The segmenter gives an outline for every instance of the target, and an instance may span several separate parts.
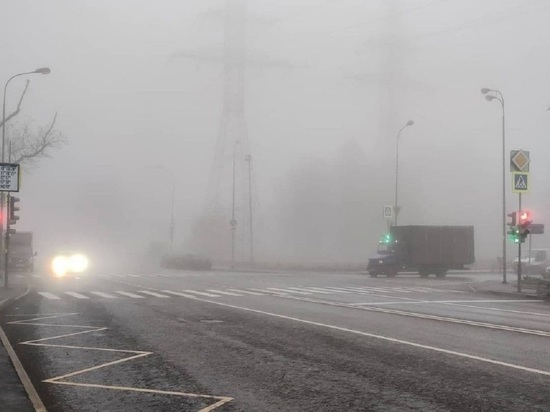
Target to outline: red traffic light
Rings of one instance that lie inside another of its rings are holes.
[[[523,210],[518,213],[518,225],[522,227],[525,227],[531,224],[533,220],[532,215],[530,211]]]

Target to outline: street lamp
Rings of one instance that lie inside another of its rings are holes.
[[[249,194],[249,218],[250,240],[250,262],[254,264],[254,255],[253,220],[252,187],[252,157],[250,154],[245,157],[245,161],[248,162],[248,172]]]
[[[397,218],[400,208],[398,205],[398,183],[399,161],[399,142],[402,131],[406,128],[414,124],[414,120],[409,120],[399,131],[397,135],[396,144],[396,160],[395,165],[396,169],[395,176],[395,187],[394,210],[394,225],[397,226]]]
[[[506,169],[505,137],[505,109],[504,98],[502,94],[499,90],[486,88],[481,88],[481,94],[485,95],[485,99],[490,102],[497,99],[501,104],[502,110],[502,252],[503,284],[507,284],[506,273],[507,260],[506,253],[506,228],[507,224],[506,209],[506,189],[505,185]]]
[[[6,112],[6,94],[8,85],[12,79],[20,76],[32,74],[48,74],[52,71],[49,68],[45,67],[43,68],[39,68],[31,72],[27,72],[19,73],[9,78],[5,84],[3,95],[2,125],[2,132],[1,153],[2,163],[6,162],[5,161],[5,134]],[[3,212],[4,208],[4,193],[0,193],[0,212]],[[4,287],[8,288],[8,278],[7,269],[5,269],[4,274]],[[0,221],[0,232],[3,232],[3,217]],[[7,261],[5,261],[5,268],[7,268]],[[8,234],[6,234],[7,239]],[[7,243],[4,245],[7,246]]]
[[[4,88],[3,101],[3,113],[2,117],[3,121],[2,126],[2,162],[5,162],[5,122],[6,100],[6,93],[8,85],[12,79],[20,76],[32,74],[48,74],[52,71],[49,68],[45,67],[43,68],[39,68],[34,71],[30,72],[26,72],[17,74],[8,79],[6,83]]]

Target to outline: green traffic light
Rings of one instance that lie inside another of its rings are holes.
[[[392,243],[392,235],[389,233],[382,235],[381,238],[380,243],[384,244],[388,244]]]

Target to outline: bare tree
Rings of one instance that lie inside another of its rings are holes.
[[[57,112],[48,126],[42,127],[37,130],[32,129],[29,122],[12,125],[9,131],[9,137],[8,160],[14,163],[20,163],[33,164],[38,159],[48,157],[50,150],[63,146],[66,142],[65,136],[59,131],[54,129],[57,117]],[[20,96],[16,109],[4,118],[5,120],[0,119],[0,128],[5,122],[7,127],[8,122],[20,114],[22,104],[29,86],[30,80],[27,80],[24,88]]]
[[[14,127],[10,132],[10,140],[9,157],[11,162],[16,163],[23,163],[31,165],[40,158],[49,157],[49,152],[53,149],[59,148],[66,144],[66,137],[59,131],[54,128],[57,117],[57,112],[49,125],[35,130],[31,126],[29,122],[20,127]]]

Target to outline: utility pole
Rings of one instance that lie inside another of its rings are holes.
[[[233,171],[232,194],[232,217],[230,223],[232,234],[232,248],[231,269],[234,270],[235,268],[235,239],[237,223],[235,216],[235,206],[236,184],[236,153],[237,145],[241,142],[235,141],[233,149]]]

